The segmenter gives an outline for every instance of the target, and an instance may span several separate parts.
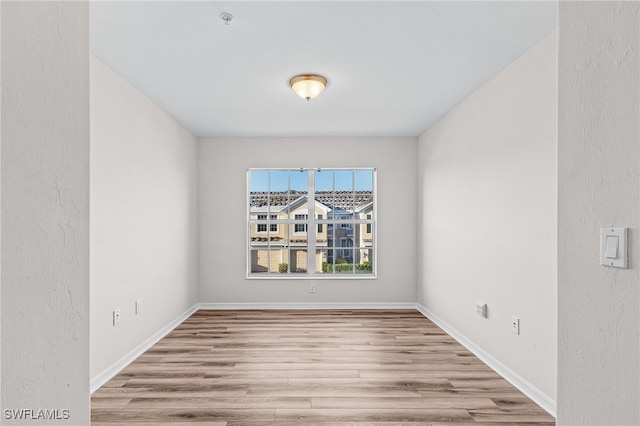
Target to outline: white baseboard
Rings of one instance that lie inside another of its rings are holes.
[[[345,309],[349,310],[368,309],[401,309],[416,310],[416,303],[328,303],[320,302],[318,303],[200,303],[198,307],[204,310],[312,310],[316,309],[321,310],[336,310]]]
[[[93,393],[107,382],[133,361],[184,321],[198,309],[198,304],[196,304],[144,341],[114,363],[91,379],[90,386],[90,392]]]
[[[463,335],[440,318],[418,303],[415,308],[423,315],[429,319],[465,347],[506,380],[535,402],[552,416],[556,417],[556,401],[551,398],[502,363]]]

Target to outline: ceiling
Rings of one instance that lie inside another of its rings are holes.
[[[92,1],[90,5],[90,39],[92,53],[121,75],[198,136],[286,137],[291,136],[414,136],[420,134],[473,91],[556,28],[557,3],[540,1],[415,1],[411,2],[349,1],[316,1],[136,2]],[[289,78],[299,73],[319,73],[330,80],[327,89],[314,100],[306,101],[296,96],[288,85]],[[226,26],[220,16],[223,11],[232,14],[234,19]]]

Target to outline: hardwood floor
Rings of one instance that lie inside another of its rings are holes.
[[[554,424],[555,420],[417,311],[325,310],[321,311],[198,311],[92,395],[92,424],[96,426],[127,425],[181,425],[206,424],[211,426],[312,425],[434,425],[508,424],[529,425]]]

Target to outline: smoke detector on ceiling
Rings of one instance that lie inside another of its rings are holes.
[[[229,23],[233,20],[233,16],[230,13],[224,12],[220,14],[220,17],[225,24],[225,25],[229,25]]]

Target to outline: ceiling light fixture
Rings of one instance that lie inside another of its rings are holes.
[[[305,74],[293,77],[289,82],[290,86],[297,95],[308,101],[319,95],[325,88],[327,84],[327,79],[323,76],[312,74]]]

